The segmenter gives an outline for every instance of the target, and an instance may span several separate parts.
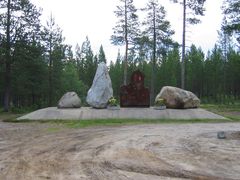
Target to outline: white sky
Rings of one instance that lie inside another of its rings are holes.
[[[42,19],[44,24],[52,12],[56,22],[63,31],[63,34],[66,39],[65,43],[72,45],[74,51],[77,43],[81,46],[82,42],[85,41],[86,36],[88,36],[91,43],[94,54],[98,53],[101,44],[102,44],[107,57],[108,62],[115,61],[119,47],[111,45],[110,38],[113,32],[112,29],[114,27],[117,20],[113,11],[114,11],[119,3],[119,0],[70,0],[66,1],[60,0],[31,0],[31,2],[39,7],[43,8],[43,14]],[[212,49],[217,40],[218,35],[216,31],[220,29],[222,19],[221,10],[222,0],[207,0],[205,7],[206,7],[205,15],[202,19],[202,23],[197,25],[191,26],[187,29],[187,46],[194,44],[201,47],[205,52]],[[167,9],[167,20],[171,21],[172,28],[175,32],[174,39],[180,43],[181,43],[182,31],[182,7],[178,4],[169,3],[169,0],[158,0]],[[143,8],[148,1],[149,0],[135,0],[134,3],[137,8]],[[121,52],[122,55],[125,52]]]

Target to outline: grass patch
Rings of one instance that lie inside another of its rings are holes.
[[[201,104],[201,108],[208,109],[206,110],[211,110],[221,112],[231,112],[236,111],[240,112],[240,104],[229,105],[219,104]]]
[[[57,127],[49,127],[47,130],[47,132],[51,133],[55,133],[61,131],[61,128]]]
[[[184,119],[180,120],[172,119],[102,119],[82,120],[33,120],[35,121],[29,120],[18,120],[14,119],[16,120],[8,120],[8,122],[19,123],[30,123],[28,122],[48,123],[55,126],[52,129],[52,127],[48,129],[48,131],[53,132],[59,131],[61,129],[58,127],[65,128],[74,128],[72,129],[79,128],[93,127],[102,126],[118,126],[131,125],[152,124],[182,124],[191,123],[189,124],[196,123],[213,123],[232,122],[231,120],[213,119]]]
[[[10,112],[0,112],[0,121],[9,121],[13,120],[22,115],[23,114],[19,114]]]
[[[151,124],[176,124],[195,123],[213,123],[228,122],[230,121],[215,119],[217,120],[209,119],[191,119],[187,120],[185,119],[181,120],[169,119],[151,119],[153,120],[145,119],[100,119],[98,120],[84,120],[68,122],[65,122],[66,127],[71,128],[80,128],[96,126],[115,126],[132,125]]]
[[[202,103],[201,108],[203,108],[212,112],[218,114],[235,121],[240,121],[240,105],[239,103],[237,104],[232,105],[216,104],[203,104]]]
[[[5,119],[1,120],[4,122],[15,123],[28,123],[41,122],[41,120],[38,121],[25,119],[26,120],[18,120],[15,118],[7,118],[9,119]]]

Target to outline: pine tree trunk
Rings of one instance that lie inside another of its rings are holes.
[[[5,81],[4,104],[4,111],[9,111],[10,107],[10,97],[11,79],[11,56],[10,52],[11,50],[10,29],[10,25],[11,15],[10,8],[11,0],[8,0],[7,7],[7,26],[6,33],[7,39],[6,46],[6,50],[5,69]]]
[[[184,89],[185,89],[185,41],[186,25],[186,0],[183,0],[183,30],[182,45],[182,57],[181,72],[181,88]]]
[[[127,85],[127,77],[128,61],[128,32],[127,23],[128,25],[127,16],[127,1],[125,0],[125,52],[124,67],[124,85]]]
[[[151,81],[151,86],[150,101],[151,101],[150,104],[153,105],[154,103],[155,87],[155,75],[156,69],[155,71],[156,67],[156,24],[155,11],[155,7],[153,7],[153,26],[154,30],[153,39],[153,53],[152,66]]]
[[[6,62],[5,79],[4,77],[5,81],[5,87],[4,91],[5,89],[4,93],[5,91],[4,96],[4,111],[8,112],[10,108],[10,95],[11,79],[10,75],[11,73],[11,66],[9,62]]]
[[[48,105],[49,107],[52,106],[52,102],[53,96],[52,98],[53,94],[53,90],[52,75],[53,66],[52,53],[52,45],[51,40],[52,42],[52,37],[50,37],[50,44],[49,59],[49,100]]]
[[[128,43],[126,42],[125,54],[124,67],[124,85],[127,85],[127,76],[128,62]]]
[[[52,93],[53,95],[52,91],[53,93],[52,88],[52,66],[49,66],[49,101],[48,105],[49,107],[52,106]]]

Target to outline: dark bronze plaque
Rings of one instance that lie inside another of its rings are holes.
[[[130,84],[126,85],[127,86],[123,85],[120,89],[120,103],[121,107],[149,107],[150,105],[150,100],[149,89],[144,87],[144,75],[139,70],[132,73],[131,80]]]

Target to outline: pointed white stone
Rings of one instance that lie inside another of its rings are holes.
[[[107,106],[108,100],[113,96],[113,92],[111,80],[108,71],[108,69],[105,63],[100,63],[98,66],[93,82],[91,87],[88,92],[87,98],[86,100],[88,104],[92,107],[97,108],[106,108]]]

